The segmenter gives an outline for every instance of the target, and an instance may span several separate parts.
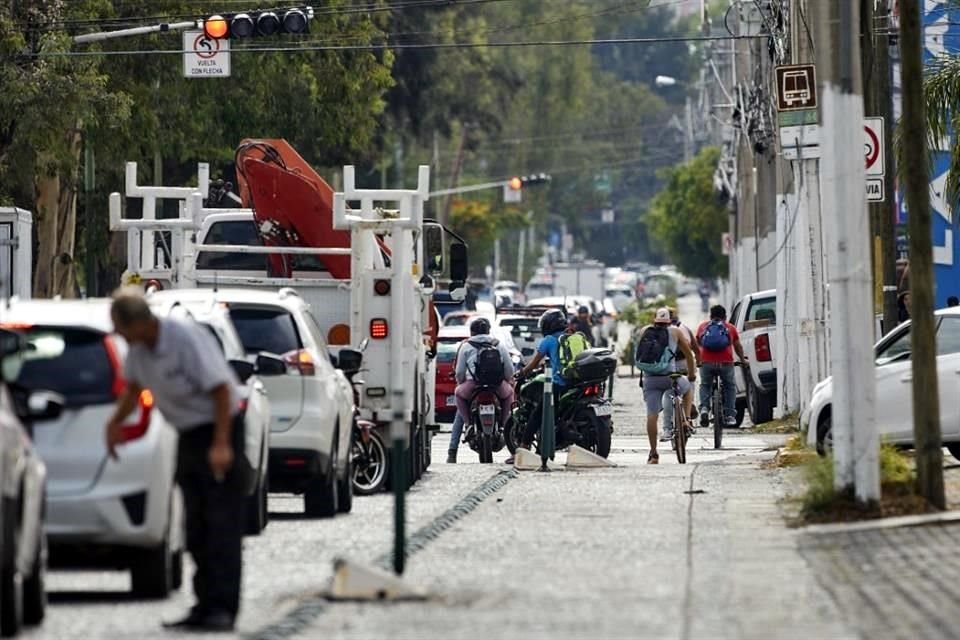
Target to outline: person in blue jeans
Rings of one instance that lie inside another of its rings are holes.
[[[552,367],[553,395],[555,401],[561,397],[566,387],[566,382],[560,370],[560,344],[559,339],[566,331],[568,324],[566,313],[559,309],[552,309],[545,312],[539,320],[539,327],[544,337],[537,346],[536,353],[529,363],[519,373],[519,377],[525,377],[540,366],[541,362],[546,358]],[[541,402],[531,413],[518,446],[525,448],[529,448],[537,431],[541,428],[543,407]]]
[[[447,464],[456,464],[458,450],[463,431],[464,421],[458,410],[451,428],[451,435],[448,450]]]
[[[724,414],[722,418],[724,426],[731,427],[736,426],[736,386],[734,370],[734,352],[745,366],[748,361],[743,349],[737,329],[728,321],[725,308],[719,304],[710,309],[710,319],[701,323],[696,332],[696,338],[700,353],[699,359],[701,380],[700,393],[700,412],[701,426],[706,427],[709,423],[709,405],[714,377],[720,377]]]

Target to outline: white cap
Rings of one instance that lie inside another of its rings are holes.
[[[671,317],[669,309],[665,307],[661,307],[656,310],[654,320],[654,324],[671,324]]]

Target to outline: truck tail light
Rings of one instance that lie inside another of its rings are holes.
[[[755,357],[758,362],[767,362],[771,361],[771,354],[768,334],[759,334],[755,341]]]
[[[389,333],[387,319],[377,318],[370,321],[370,334],[371,338],[380,340],[388,338]]]
[[[337,324],[330,328],[328,332],[327,341],[329,345],[343,346],[351,344],[351,338],[350,327],[345,324]]]
[[[390,280],[384,279],[379,279],[374,282],[374,291],[376,295],[381,296],[386,296],[390,294],[391,288],[391,284]]]
[[[141,392],[138,400],[139,412],[139,417],[136,422],[124,425],[122,427],[123,442],[127,442],[141,438],[145,435],[149,427],[153,406],[154,408],[154,398],[151,391],[145,389]]]
[[[315,375],[315,365],[314,360],[310,352],[305,349],[300,349],[284,354],[283,359],[289,368],[295,369],[302,376],[311,376]]]

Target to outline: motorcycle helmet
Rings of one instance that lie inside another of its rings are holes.
[[[539,328],[543,335],[551,335],[560,331],[564,331],[567,327],[567,316],[561,309],[552,309],[543,313],[539,321]]]
[[[491,326],[490,321],[485,318],[480,317],[473,320],[470,324],[470,328],[471,336],[485,335],[490,334]]]

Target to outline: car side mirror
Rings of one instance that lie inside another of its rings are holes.
[[[273,354],[265,353],[261,353],[257,355],[255,363],[255,372],[261,376],[277,376],[286,374],[287,370],[287,365],[282,358]]]
[[[22,334],[5,329],[0,329],[0,380],[9,383],[13,383],[18,379],[23,363],[23,357],[26,347],[26,341]]]
[[[467,295],[467,290],[466,283],[462,281],[451,281],[449,288],[449,295],[452,301],[457,302],[461,302],[465,300]]]
[[[50,420],[58,418],[61,414],[64,408],[66,401],[63,395],[50,391],[34,391],[28,397],[27,402],[28,418],[35,421]]]
[[[461,242],[450,244],[449,250],[450,276],[451,283],[466,283],[469,269],[468,262],[467,245]],[[452,284],[451,285],[451,294],[452,292]]]
[[[424,223],[423,229],[424,239],[423,243],[424,255],[427,262],[427,269],[426,270],[428,274],[441,275],[444,270],[444,237],[445,233],[443,228],[440,224],[434,223]]]
[[[242,360],[231,360],[229,363],[235,374],[242,384],[246,384],[249,379],[253,376],[256,371],[255,364]]]
[[[359,351],[351,349],[340,349],[337,367],[346,373],[355,373],[359,371],[362,365],[362,353]]]

